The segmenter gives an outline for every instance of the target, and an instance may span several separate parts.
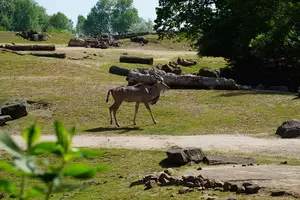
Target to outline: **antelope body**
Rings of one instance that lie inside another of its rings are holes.
[[[135,123],[136,117],[140,103],[144,103],[148,111],[149,111],[154,124],[156,124],[156,122],[152,114],[151,109],[149,105],[149,103],[153,105],[157,102],[160,96],[160,92],[169,88],[164,82],[162,77],[159,78],[161,79],[157,81],[157,83],[152,86],[149,86],[141,83],[133,86],[127,86],[119,87],[112,89],[108,91],[106,103],[107,102],[109,101],[109,95],[111,94],[115,101],[113,105],[109,107],[110,118],[110,122],[112,125],[113,121],[113,117],[118,128],[120,126],[119,125],[116,118],[116,113],[120,106],[124,101],[127,102],[136,102],[135,109],[134,117],[133,121],[135,126],[137,124]]]

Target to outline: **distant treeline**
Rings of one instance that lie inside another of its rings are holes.
[[[60,12],[52,15],[48,15],[45,8],[42,7],[33,0],[0,0],[0,30],[15,31],[26,31],[30,30],[46,32],[56,32],[71,33],[81,35],[96,36],[106,34],[113,34],[117,35],[135,32],[153,32],[153,22],[139,17],[137,9],[133,5],[133,0],[99,0],[91,10],[87,17],[87,18],[79,14],[77,24],[74,28],[72,20],[67,17],[64,13]]]

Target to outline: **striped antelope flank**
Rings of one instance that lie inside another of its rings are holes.
[[[154,124],[156,124],[156,122],[152,114],[151,109],[149,105],[149,103],[153,105],[154,104],[159,100],[160,94],[161,91],[169,89],[169,87],[165,84],[163,79],[161,76],[155,75],[155,77],[157,81],[153,86],[149,86],[142,83],[132,86],[127,86],[119,87],[112,89],[108,91],[106,103],[107,102],[109,101],[109,95],[111,94],[115,101],[113,105],[109,107],[110,119],[110,123],[112,126],[113,122],[113,118],[112,120],[113,116],[117,127],[119,127],[119,125],[116,118],[116,113],[123,101],[128,102],[136,102],[135,109],[134,117],[133,121],[135,126],[136,124],[136,117],[140,103],[144,103],[152,118]]]

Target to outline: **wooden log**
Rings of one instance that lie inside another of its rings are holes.
[[[30,53],[30,55],[41,57],[46,57],[59,58],[63,59],[66,58],[66,53]]]
[[[111,66],[109,70],[109,73],[122,76],[126,76],[127,77],[128,75],[130,70],[121,68],[117,66]]]
[[[155,73],[163,78],[165,83],[171,88],[175,89],[179,88],[194,89],[213,89],[236,90],[249,90],[252,88],[248,86],[243,86],[239,85],[232,79],[221,78],[205,77],[194,75],[176,75],[172,73],[167,73],[161,70],[145,69],[134,69],[129,72],[127,79],[130,86],[137,83],[143,83],[149,85],[156,83]]]
[[[133,63],[146,64],[153,65],[153,58],[139,57],[123,56],[120,57],[120,62],[123,63]]]
[[[55,51],[55,45],[11,45],[7,44],[6,46],[5,44],[5,48],[10,50],[17,51]]]
[[[6,52],[8,52],[23,56],[26,55],[31,55],[41,57],[45,57],[60,58],[66,58],[66,53],[61,53],[45,52],[22,52],[7,50],[6,48]]]

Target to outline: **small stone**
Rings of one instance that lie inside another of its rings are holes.
[[[219,180],[215,180],[215,187],[220,187],[221,189],[224,185],[224,182],[223,182]]]
[[[281,164],[286,165],[289,163],[286,161],[283,162],[281,162]]]
[[[189,161],[191,162],[187,163],[187,166],[192,166],[197,164],[193,161]]]
[[[276,195],[276,197],[279,196],[283,196],[287,193],[284,191],[273,191],[270,193],[272,194],[270,195],[275,197]]]
[[[254,194],[259,193],[257,192],[261,189],[258,185],[254,184],[253,185],[247,186],[245,188],[245,193],[248,194]]]
[[[12,118],[11,119],[10,115],[2,115],[4,116],[0,116],[0,126],[2,126],[6,125],[6,122],[11,120]]]
[[[157,185],[156,181],[152,180],[150,180],[146,182],[145,185],[146,186],[145,190],[147,190],[157,187]]]
[[[244,186],[238,186],[238,188],[236,192],[238,194],[243,194],[247,191],[246,190]]]
[[[202,170],[202,167],[200,167],[196,169],[199,171]]]
[[[243,164],[242,167],[246,167],[248,165]]]
[[[184,194],[188,192],[189,190],[189,188],[188,187],[184,187],[179,190],[179,194]]]
[[[224,191],[230,191],[231,189],[231,183],[227,182],[225,182],[223,186]]]
[[[175,197],[176,195],[172,193],[170,196],[171,197]]]
[[[206,199],[208,200],[216,200],[216,198],[210,197],[208,198]]]
[[[232,184],[230,188],[230,191],[233,192],[237,192],[238,190],[238,185],[236,184]]]
[[[168,174],[167,175],[171,176],[175,175],[175,171],[171,168],[167,168],[169,169],[164,170],[164,173]]]
[[[186,182],[185,181],[184,186],[191,188],[195,187],[195,184],[192,182]]]

